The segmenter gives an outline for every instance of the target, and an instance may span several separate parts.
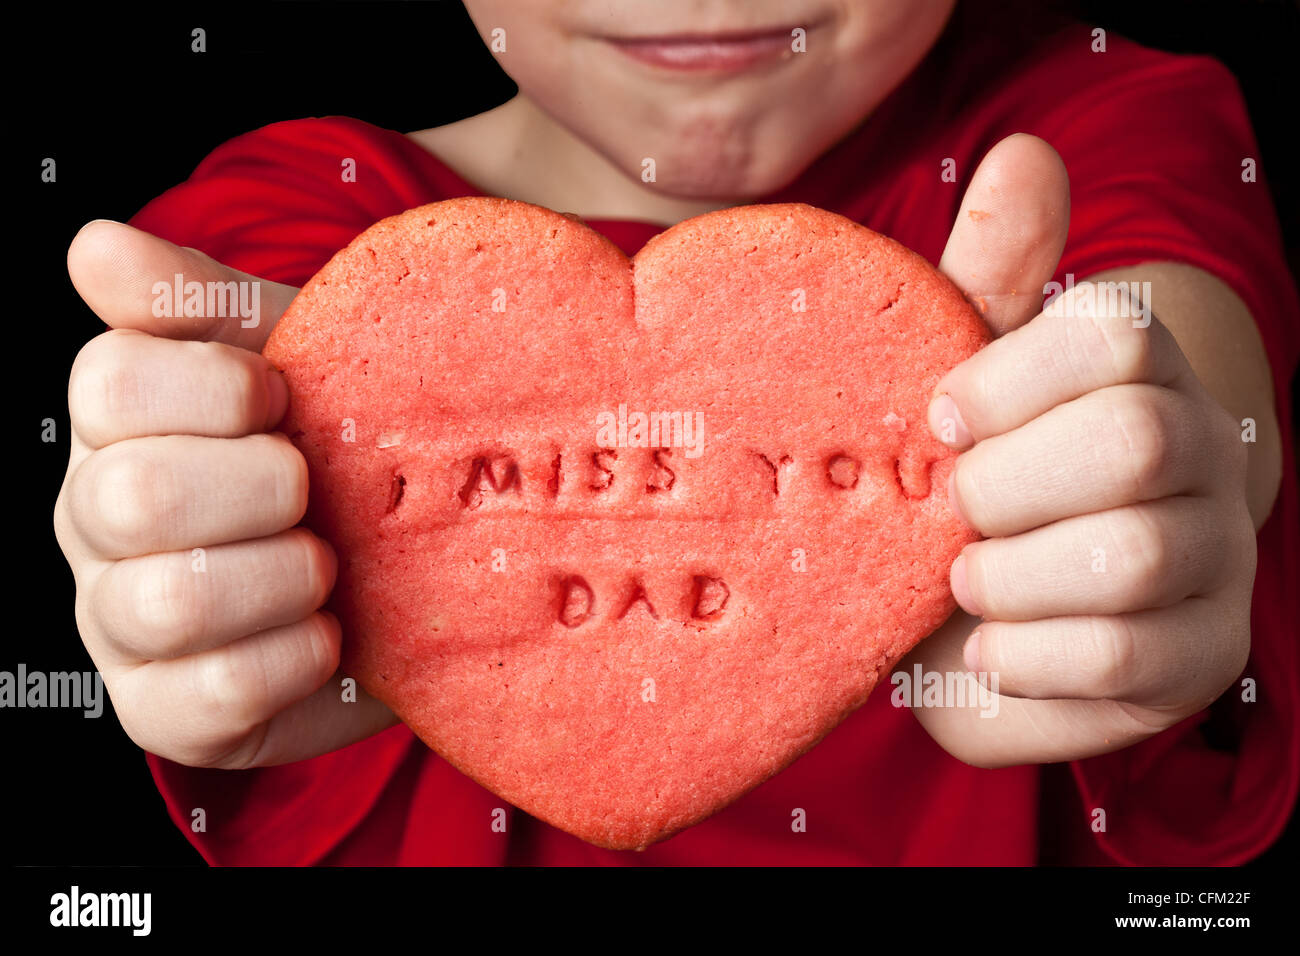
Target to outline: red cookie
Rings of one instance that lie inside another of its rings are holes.
[[[548,210],[509,200],[468,197],[418,208],[371,226],[309,281],[275,329],[265,353],[287,376],[293,398],[284,427],[308,460],[312,485],[308,524],[335,545],[341,565],[332,605],[344,623],[344,667],[444,758],[507,801],[591,843],[613,848],[641,848],[706,818],[789,764],[862,703],[893,664],[953,611],[947,568],[972,535],[951,513],[945,494],[952,456],[926,428],[927,401],[940,376],[986,342],[985,327],[957,289],[915,253],[840,216],[802,205],[746,206],[686,220],[650,241],[632,261],[589,227]]]

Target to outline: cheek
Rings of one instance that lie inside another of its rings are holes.
[[[530,91],[535,84],[544,82],[553,72],[572,72],[569,32],[563,18],[563,0],[464,0],[464,6],[482,42],[500,66],[522,89]]]

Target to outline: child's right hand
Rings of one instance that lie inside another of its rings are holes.
[[[285,412],[289,397],[282,377],[258,352],[297,290],[230,269],[201,254],[121,224],[99,221],[84,226],[68,250],[68,270],[79,295],[111,329],[90,341],[78,354],[68,383],[72,454],[54,514],[56,536],[75,576],[77,626],[127,733],[143,749],[186,765],[241,769],[305,759],[369,736],[395,722],[390,710],[358,689],[356,703],[342,703],[337,671],[341,637],[338,621],[322,608],[334,583],[336,559],[328,544],[297,524],[307,508],[308,478],[304,458],[282,434],[271,432]],[[155,318],[153,285],[162,280],[170,287],[178,273],[190,281],[260,282],[260,314],[257,326],[243,329],[240,318]]]

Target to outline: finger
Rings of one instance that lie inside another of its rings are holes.
[[[138,329],[164,338],[218,341],[259,352],[274,326],[297,292],[293,287],[261,279],[223,265],[194,249],[181,247],[128,225],[99,219],[82,227],[72,242],[67,255],[69,275],[78,293],[99,318],[114,328]]]
[[[240,749],[257,743],[254,732],[286,707],[307,697],[327,682],[337,669],[342,637],[337,620],[328,612],[316,612],[306,619],[287,626],[266,630],[203,652],[169,660],[152,661],[116,674],[113,700],[131,702],[118,712],[133,740],[146,749],[184,764],[209,766],[219,764]]]
[[[961,289],[981,313],[994,335],[1001,335],[1025,323],[1041,310],[1044,286],[1052,279],[1065,244],[1069,219],[1069,183],[1065,166],[1053,148],[1041,139],[1027,134],[1014,134],[997,143],[980,163],[967,189],[938,267]]]
[[[1023,622],[985,622],[967,639],[963,658],[968,669],[989,674],[988,685],[1002,696],[1038,699],[1118,700],[1154,707],[1209,703],[1244,669],[1249,648],[1248,613],[1223,614],[1219,597],[1195,597],[1168,607],[1115,616],[1062,617]],[[1224,626],[1224,620],[1241,622]]]
[[[1034,699],[1010,696],[995,692],[967,693],[957,706],[919,706],[910,711],[941,747],[963,762],[987,769],[1080,759],[1122,749],[1147,738],[1177,722],[1184,714],[1173,710],[1140,709],[1114,700]],[[997,674],[982,673],[963,661],[963,648],[982,622],[959,611],[939,629],[910,652],[896,667],[896,673],[945,675],[945,680],[965,674],[1000,690]]]
[[[398,723],[398,719],[387,706],[358,687],[353,700],[350,694],[346,699],[341,691],[342,673],[337,673],[313,694],[276,714],[241,746],[227,755],[220,766],[230,769],[270,766],[293,762],[329,752],[369,737]]]
[[[1202,493],[1213,487],[1223,469],[1236,466],[1222,460],[1223,436],[1207,434],[1205,411],[1197,401],[1167,389],[1148,385],[1125,385],[1098,390],[1054,409],[1013,431],[984,440],[957,458],[950,481],[950,502],[966,523],[988,537],[1004,537],[1074,516],[1175,495]]]
[[[1054,407],[1106,386],[1140,383],[1177,387],[1191,369],[1171,333],[1152,317],[1135,324],[1133,308],[1125,292],[1101,293],[1111,304],[1096,304],[1097,285],[1084,283],[1056,298],[1049,307],[1027,324],[1006,334],[948,372],[938,385],[928,413],[932,431],[942,441],[958,449],[1025,424]]]
[[[951,568],[952,591],[961,607],[968,612],[1002,622],[1072,615],[1105,615],[1170,605],[1190,596],[1206,593],[1220,584],[1220,573],[1242,542],[1225,542],[1219,512],[1204,498],[1176,497],[1067,519],[1013,537],[989,539],[967,546]]]
[[[227,439],[180,436],[158,436],[133,439],[104,448],[87,457],[70,479],[67,498],[68,519],[91,550],[100,557],[118,558],[190,549],[199,541],[208,546],[270,536],[298,524],[306,510],[308,482],[306,463],[295,447],[282,435],[274,433]]]
[[[96,337],[81,350],[74,364],[69,383],[69,408],[72,426],[92,450],[125,439],[151,435],[184,434],[217,437],[239,437],[267,430],[280,421],[288,405],[288,391],[282,375],[259,354],[221,343],[167,340],[131,330],[113,330]]]
[[[272,537],[207,548],[147,555],[115,562],[96,580],[91,600],[98,627],[120,660],[135,662],[174,658],[216,647],[257,631],[288,625],[305,618],[324,604],[333,586],[337,565],[333,550],[322,539],[299,527]]]

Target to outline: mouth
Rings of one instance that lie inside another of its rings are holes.
[[[793,56],[794,30],[801,28],[810,33],[813,25],[791,25],[774,29],[707,34],[684,34],[633,38],[605,37],[606,42],[634,60],[659,68],[684,72],[735,73]]]

